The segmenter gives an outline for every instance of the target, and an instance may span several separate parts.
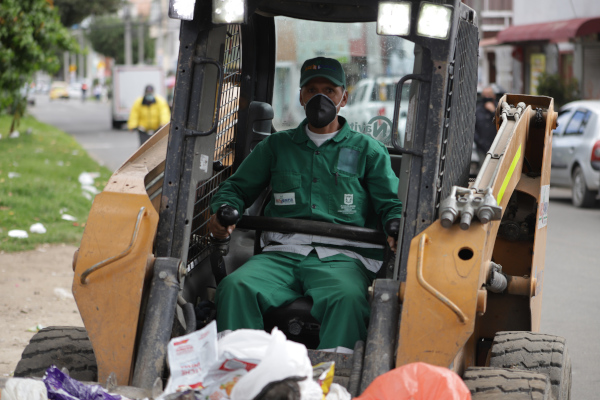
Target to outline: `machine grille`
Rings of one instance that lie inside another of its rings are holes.
[[[214,156],[214,170],[211,178],[198,184],[196,191],[196,200],[194,206],[190,243],[188,254],[188,271],[208,256],[208,232],[207,223],[210,215],[209,206],[210,200],[220,184],[232,174],[238,117],[241,76],[241,29],[239,25],[230,25],[227,29],[227,33],[222,60],[224,71],[224,76],[219,113],[219,119]]]
[[[446,115],[440,165],[440,173],[437,188],[436,208],[441,200],[448,196],[452,187],[456,185],[465,187],[468,185],[469,171],[474,136],[477,83],[478,48],[478,32],[477,27],[466,21],[460,20],[456,47],[453,79],[449,79],[449,86],[446,110]]]

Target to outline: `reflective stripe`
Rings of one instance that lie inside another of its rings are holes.
[[[519,147],[513,159],[509,169],[498,194],[497,202],[500,204],[502,200],[504,194],[510,180],[511,179],[515,169],[521,156],[521,145],[519,145]]]
[[[263,232],[261,238],[261,245],[264,246],[271,242],[275,242],[281,244],[309,245],[313,243],[327,244],[339,246],[348,246],[360,248],[369,248],[384,249],[384,245],[373,244],[324,236],[303,234],[293,233],[287,234],[276,232]]]
[[[359,260],[369,271],[377,273],[383,264],[382,261],[367,258],[355,252],[344,249],[315,246],[310,245],[314,242],[326,244],[350,246],[364,248],[378,248],[382,249],[385,247],[378,245],[315,235],[297,234],[286,234],[275,232],[264,232],[261,236],[261,246],[263,246],[263,252],[272,251],[281,251],[304,255],[308,255],[311,251],[315,250],[320,259],[339,254],[345,255],[351,258]],[[265,243],[272,243],[274,242],[279,244],[269,245],[265,247]]]

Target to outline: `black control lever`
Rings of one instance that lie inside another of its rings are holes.
[[[390,245],[385,246],[384,259],[382,267],[382,271],[378,272],[378,277],[382,277],[391,278],[394,270],[396,255],[392,250]],[[385,225],[385,231],[387,235],[392,237],[398,240],[398,236],[400,228],[400,218],[395,218],[387,221]]]
[[[397,239],[398,233],[399,235],[400,223],[400,219],[398,218],[395,218],[388,220],[385,225],[385,230],[389,236],[391,236]]]
[[[227,227],[231,225],[235,225],[239,219],[239,212],[233,207],[226,204],[222,204],[218,209],[216,215],[218,221],[222,226]]]
[[[210,258],[211,266],[217,285],[227,274],[225,263],[223,257],[228,254],[229,248],[230,236],[224,239],[216,238],[211,233],[209,242],[210,250]],[[239,219],[239,212],[234,207],[224,204],[217,211],[216,216],[218,223],[224,227],[236,224]]]

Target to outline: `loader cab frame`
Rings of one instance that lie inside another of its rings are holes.
[[[196,1],[194,19],[181,23],[180,48],[172,118],[163,187],[155,251],[156,257],[174,257],[185,261],[189,273],[206,259],[208,246],[206,225],[209,199],[220,183],[234,171],[257,142],[270,132],[255,130],[257,103],[273,104],[277,72],[277,42],[286,43],[285,31],[276,27],[279,21],[317,22],[335,24],[373,23],[367,27],[374,30],[378,14],[378,3],[365,0],[350,4],[342,2],[249,0],[246,4],[246,23],[217,25],[211,22],[212,1]],[[414,66],[404,81],[410,80],[409,110],[406,126],[405,142],[389,147],[390,155],[400,160],[396,168],[401,180],[399,196],[406,206],[396,262],[384,275],[389,278],[404,280],[410,240],[436,219],[440,200],[448,195],[453,185],[467,186],[476,101],[477,35],[475,12],[458,1],[448,1],[440,5],[450,11],[451,19],[446,39],[427,37],[417,32],[420,14],[425,2],[410,2],[410,28],[402,40],[414,43]],[[292,92],[297,88],[296,82],[292,82]],[[394,127],[398,127],[397,114]]]

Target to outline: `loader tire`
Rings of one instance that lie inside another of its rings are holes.
[[[490,367],[497,368],[513,368],[545,374],[549,376],[552,388],[552,400],[570,400],[571,381],[572,377],[570,356],[567,350],[565,338],[540,333],[516,331],[518,332],[500,332],[496,334],[491,350]]]
[[[85,328],[81,327],[49,327],[41,330],[33,336],[23,352],[14,372],[14,377],[43,377],[46,369],[55,364],[59,369],[67,368],[71,377],[81,381],[97,381],[98,377],[96,359]]]
[[[478,367],[469,367],[463,376],[463,380],[470,391],[472,400],[551,400],[551,390],[550,381],[547,375],[528,371],[496,368]]]

